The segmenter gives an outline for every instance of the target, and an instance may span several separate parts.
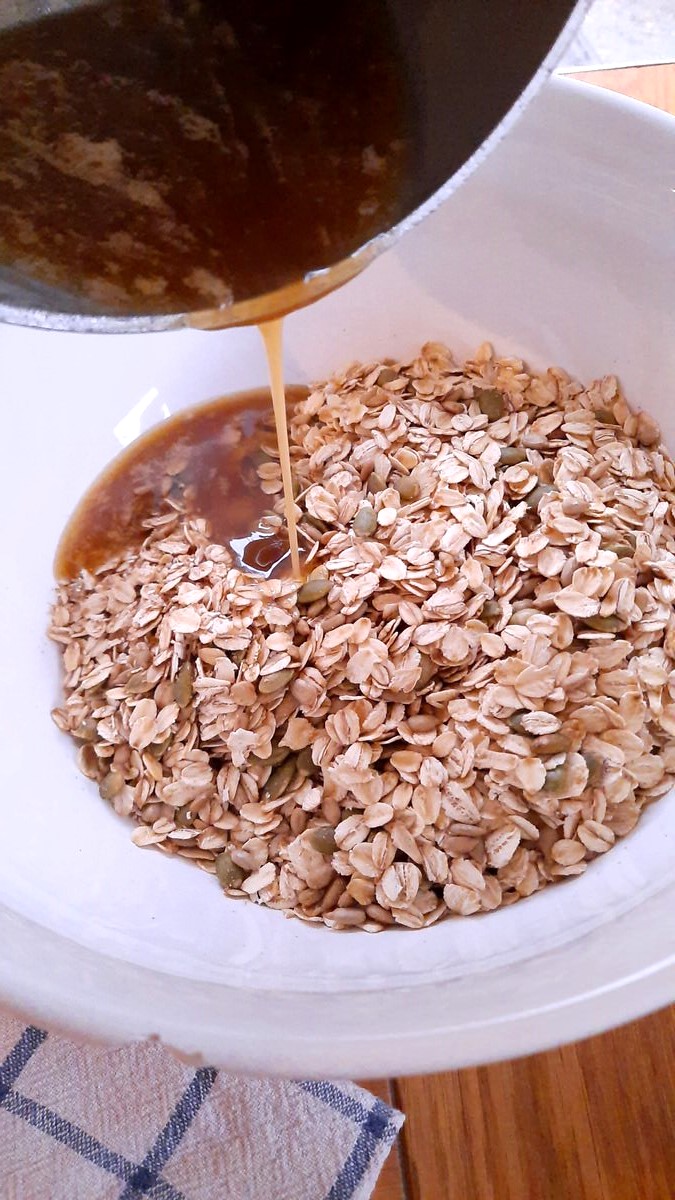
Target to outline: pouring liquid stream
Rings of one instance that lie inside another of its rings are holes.
[[[289,545],[292,572],[295,579],[302,579],[289,442],[288,435],[286,400],[283,373],[283,319],[279,318],[260,325],[259,329],[265,347],[279,453],[283,487],[284,507]]]

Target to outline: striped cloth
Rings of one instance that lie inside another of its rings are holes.
[[[188,1069],[155,1043],[140,1043],[116,1049],[78,1045],[0,1014],[0,1197],[4,1200],[367,1200],[404,1117],[364,1090],[348,1083],[278,1081],[235,1077],[210,1068]]]

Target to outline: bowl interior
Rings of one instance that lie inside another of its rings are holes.
[[[72,745],[53,725],[48,712],[59,696],[58,655],[44,634],[52,591],[51,565],[58,535],[83,490],[122,446],[177,409],[264,382],[265,365],[256,329],[117,337],[48,333],[8,327],[0,330],[5,399],[4,558],[0,584],[0,644],[5,685],[0,695],[4,780],[0,801],[6,851],[0,876],[0,905],[91,950],[187,979],[261,990],[325,993],[386,990],[480,973],[554,949],[627,911],[675,880],[673,837],[674,796],[667,796],[647,812],[634,833],[584,875],[488,917],[443,922],[424,932],[395,931],[377,938],[329,932],[243,902],[226,901],[213,881],[187,864],[133,847],[128,824],[113,814],[76,769]],[[675,449],[675,343],[670,335],[675,254],[673,242],[675,134],[667,119],[558,81],[543,92],[506,140],[458,193],[347,288],[287,320],[286,373],[290,383],[320,378],[355,358],[406,357],[426,340],[444,340],[461,356],[486,338],[537,367],[558,363],[583,379],[618,372],[631,403],[656,415]]]

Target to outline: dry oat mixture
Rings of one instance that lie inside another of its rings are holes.
[[[558,369],[534,376],[516,359],[496,359],[487,345],[461,367],[443,346],[429,343],[410,364],[355,365],[314,392],[292,413],[291,439],[302,533],[309,552],[308,582],[252,580],[233,568],[225,548],[211,544],[205,523],[175,512],[157,516],[142,547],[97,573],[59,587],[50,634],[63,648],[66,699],[54,715],[58,726],[80,740],[79,765],[119,813],[135,817],[134,842],[194,859],[228,891],[333,927],[425,926],[445,916],[497,909],[585,867],[634,827],[644,806],[670,788],[675,772],[675,469],[650,418],[632,413],[612,376],[584,389]],[[280,493],[278,461],[260,468],[266,492]]]

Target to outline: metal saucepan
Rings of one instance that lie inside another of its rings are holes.
[[[507,129],[551,72],[587,7],[587,1],[553,0],[534,6],[530,0],[379,0],[391,31],[391,42],[403,63],[413,160],[394,221],[363,243],[356,236],[337,260],[305,263],[300,275],[277,278],[272,288],[262,287],[213,304],[195,303],[190,310],[140,302],[124,313],[104,296],[87,295],[75,285],[48,282],[49,274],[33,270],[29,257],[0,255],[0,320],[39,327],[80,331],[141,332],[197,324],[217,327],[258,322],[302,306],[346,281],[458,186]],[[116,35],[116,22],[109,12],[134,0],[6,0],[0,7],[0,69],[6,39],[38,22],[49,32],[61,29],[58,23],[72,10],[86,8],[100,25],[100,40],[105,42],[105,58],[98,57],[92,38],[92,67],[113,78],[133,69],[147,48],[132,46]],[[311,22],[331,6],[316,5],[316,0],[283,0],[282,7],[308,42],[302,54],[314,55],[314,70],[337,70],[329,52],[312,43]],[[174,10],[187,6],[225,23],[238,0],[155,0]],[[76,128],[103,143],[116,132],[105,128],[105,112],[88,110],[84,101],[76,116]],[[67,25],[63,45],[54,37],[43,38],[44,58],[35,69],[47,74],[68,60]],[[0,152],[5,138],[18,138],[16,120],[0,89]],[[8,198],[0,177],[0,252],[8,202],[20,213],[27,196],[18,189]],[[92,221],[100,216],[101,188],[84,188],[77,204],[90,205]],[[340,0],[335,10],[344,43],[351,11],[358,11],[352,0]],[[264,24],[266,11],[277,21],[281,0],[256,0],[256,12]],[[350,61],[340,65],[344,89],[350,88]],[[177,63],[175,87],[180,92],[182,67]],[[64,202],[63,220],[70,219]],[[289,66],[289,87],[294,83]]]

